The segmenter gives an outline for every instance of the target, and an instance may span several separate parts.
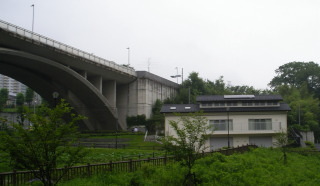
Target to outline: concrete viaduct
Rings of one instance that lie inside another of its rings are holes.
[[[141,114],[145,114],[148,118],[151,113],[152,104],[158,99],[163,100],[176,94],[178,88],[178,84],[155,75],[144,71],[136,71],[132,68],[123,66],[101,58],[75,48],[24,29],[6,22],[0,20],[0,73],[13,78],[23,83],[33,89],[45,99],[53,103],[53,92],[59,92],[59,98],[67,100],[74,108],[76,112],[89,118],[80,125],[81,129],[90,130],[117,130],[126,129],[126,117]]]

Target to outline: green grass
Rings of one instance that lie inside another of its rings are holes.
[[[11,112],[9,113],[17,112],[17,108],[3,108],[2,112]]]
[[[116,136],[119,139],[127,139],[128,141],[123,142],[119,142],[119,144],[124,143],[124,144],[128,144],[129,146],[125,148],[136,149],[148,149],[152,150],[154,146],[155,148],[163,146],[161,144],[153,142],[145,142],[144,139],[144,134],[140,133],[136,134],[125,134],[127,133]],[[82,137],[87,138],[95,138],[99,139],[103,138],[104,139],[113,139],[115,142],[116,138],[116,137],[114,133],[111,133],[107,135],[100,134],[102,135],[87,135],[89,134],[82,135]],[[148,147],[150,148],[145,148]]]
[[[193,170],[196,174],[197,178],[201,181],[201,185],[240,185],[238,186],[273,185],[277,186],[284,185],[319,185],[320,181],[320,154],[316,153],[303,155],[299,153],[289,152],[287,165],[283,163],[282,154],[279,149],[272,149],[258,148],[246,153],[227,156],[217,153],[207,157],[198,160]],[[142,170],[130,173],[106,173],[102,175],[98,175],[88,178],[80,178],[58,184],[63,186],[74,185],[160,185],[183,185],[184,177],[187,170],[177,163],[167,166],[160,167],[146,166],[142,167]]]
[[[107,163],[111,161],[119,161],[131,159],[138,159],[140,154],[140,158],[143,159],[145,158],[152,157],[154,153],[155,158],[156,157],[163,156],[164,152],[162,151],[145,150],[133,149],[118,149],[98,148],[88,148],[88,153],[86,157],[84,159],[82,163],[78,163],[80,164],[84,164],[91,163],[89,164],[102,163]]]
[[[95,164],[102,163],[107,163],[111,161],[120,161],[132,159],[142,159],[155,156],[156,157],[163,156],[165,152],[157,150],[151,150],[153,146],[157,146],[158,147],[162,145],[154,142],[143,142],[144,135],[134,134],[127,134],[125,135],[118,136],[118,139],[124,138],[130,140],[125,142],[129,145],[126,149],[100,148],[85,148],[89,152],[85,157],[82,162],[77,163],[77,165]],[[9,156],[4,153],[0,153],[0,172],[11,172],[12,168],[10,167]],[[112,135],[83,135],[83,137],[90,138],[104,138],[113,139],[116,137]],[[142,147],[148,147],[150,150],[146,150]]]

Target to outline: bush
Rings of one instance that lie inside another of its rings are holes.
[[[316,149],[314,143],[309,141],[305,141],[306,146],[311,148],[312,149]]]

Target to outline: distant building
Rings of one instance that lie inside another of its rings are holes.
[[[16,80],[4,75],[0,74],[0,89],[3,88],[4,88],[8,89],[9,93],[16,94],[22,92],[20,93],[25,93],[27,86],[23,84],[18,81],[16,81]]]
[[[17,92],[18,93],[22,93],[25,94],[27,87],[27,86],[16,80],[4,75],[0,74],[0,89],[4,88],[7,89],[8,89],[9,95],[7,103],[7,105],[15,105]],[[39,94],[35,93],[32,105],[38,105],[42,103],[41,98]]]
[[[266,147],[272,147],[276,140],[275,135],[280,132],[287,130],[287,112],[291,110],[288,104],[282,102],[283,100],[280,95],[210,95],[206,96],[198,96],[197,99],[198,104],[165,104],[160,111],[165,114],[165,135],[175,135],[175,131],[170,126],[168,122],[172,120],[177,121],[180,117],[173,113],[192,113],[200,111],[203,111],[204,115],[208,120],[208,125],[213,127],[213,132],[205,145],[209,148],[206,150],[214,150],[228,146],[233,147],[249,144],[253,144]]]

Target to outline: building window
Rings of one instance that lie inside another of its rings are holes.
[[[255,106],[265,106],[265,102],[255,102]]]
[[[237,106],[237,102],[227,102],[227,104],[226,102],[227,106]]]
[[[225,102],[216,102],[215,101],[214,106],[218,107],[221,106],[225,106]]]
[[[253,106],[253,102],[244,102],[243,101],[242,106]]]
[[[228,129],[228,121],[227,119],[225,120],[210,120],[209,123],[211,127],[212,125],[212,130],[217,131],[227,131]],[[229,130],[232,131],[233,129],[233,120],[231,119],[229,119]]]
[[[267,105],[271,106],[272,105],[277,106],[278,104],[278,102],[274,101],[270,101],[266,103],[268,104]]]
[[[272,120],[270,119],[249,119],[249,130],[272,130]]]

